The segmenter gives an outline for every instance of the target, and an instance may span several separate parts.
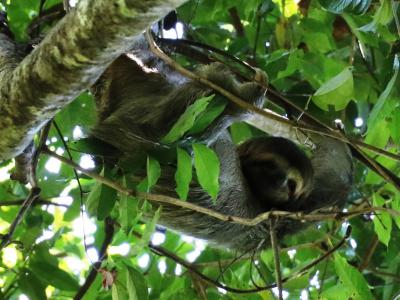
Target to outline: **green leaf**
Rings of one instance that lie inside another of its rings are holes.
[[[52,264],[47,263],[46,261],[36,259],[31,261],[30,266],[33,273],[39,278],[43,281],[52,286],[58,289],[68,291],[76,291],[79,287],[78,282],[65,271],[60,269]]]
[[[332,37],[331,37],[323,32],[306,32],[304,38],[306,43],[308,47],[311,51],[316,52],[326,53],[333,50],[335,46],[334,42],[332,41]]]
[[[235,145],[239,144],[252,137],[253,135],[249,125],[247,123],[243,122],[236,122],[238,123],[233,123],[230,127],[230,131],[232,139]]]
[[[116,282],[113,284],[111,290],[112,300],[124,300],[128,299],[130,300],[130,298],[128,298],[128,294],[127,289],[124,282],[118,278],[117,278]]]
[[[94,186],[92,188],[86,200],[86,209],[89,215],[92,216],[96,216],[97,214],[97,210],[100,196],[102,187],[102,184],[98,182],[96,182]]]
[[[211,101],[204,111],[200,113],[198,117],[195,121],[192,127],[188,132],[188,134],[194,134],[203,132],[225,109],[228,103],[228,100],[224,97],[220,95],[216,95]]]
[[[175,180],[177,184],[176,191],[179,196],[180,200],[186,200],[189,190],[190,183],[192,179],[192,159],[190,155],[184,150],[178,147],[177,148],[177,167],[175,175]]]
[[[20,270],[20,275],[18,281],[18,285],[21,290],[25,295],[29,296],[29,299],[34,300],[38,300],[47,299],[45,291],[46,286],[33,274],[29,270],[25,269],[21,269],[23,270]]]
[[[373,220],[374,226],[375,231],[380,241],[387,246],[389,245],[390,237],[391,239],[392,225],[392,219],[389,213],[382,211],[375,215]],[[380,195],[376,192],[373,196],[373,205],[379,207],[383,207],[385,203],[385,199]]]
[[[390,118],[388,119],[390,120],[389,125],[392,139],[394,140],[394,144],[396,145],[400,145],[400,129],[399,131],[400,125],[400,106],[393,110],[393,111]]]
[[[353,299],[352,296],[352,291],[345,285],[339,283],[329,288],[323,290],[319,299],[329,300],[346,299]]]
[[[25,230],[21,236],[20,235],[19,241],[23,243],[24,247],[27,248],[33,246],[38,238],[43,235],[43,226],[34,226],[36,227],[28,226],[29,230]]]
[[[201,98],[197,100],[192,104],[188,106],[184,113],[181,115],[177,121],[173,126],[168,133],[161,141],[164,143],[171,143],[176,141],[180,138],[190,129],[191,129],[196,119],[200,113],[204,111],[210,102],[214,98],[214,94],[209,96]]]
[[[361,31],[366,31],[364,32],[370,31],[374,32],[378,29],[378,25],[387,25],[393,18],[393,14],[390,0],[384,0],[379,2],[381,2],[381,4],[379,8],[376,12],[371,23],[365,25],[358,29]]]
[[[102,276],[96,276],[96,278],[84,295],[82,298],[82,300],[89,300],[96,299],[100,299],[99,295],[102,291]]]
[[[150,192],[151,188],[156,184],[161,174],[161,168],[159,162],[153,158],[148,156],[146,165],[147,177],[140,182],[136,187],[138,191],[145,192]]]
[[[353,77],[352,73],[349,68],[345,68],[343,71],[323,84],[314,94],[312,98],[313,102],[319,107],[324,110],[328,111],[331,105],[336,111],[344,109],[352,98],[354,89],[353,86]]]
[[[147,283],[143,274],[134,268],[128,266],[127,269],[126,275],[127,279],[127,289],[129,297],[130,300],[144,300],[148,299],[148,290]]]
[[[154,215],[152,219],[148,222],[146,224],[145,230],[143,231],[142,236],[140,240],[134,244],[132,246],[130,253],[132,256],[137,254],[141,251],[143,251],[143,248],[147,246],[155,229],[157,223],[160,217],[161,207],[159,207],[154,213]],[[145,205],[147,205],[146,202]]]
[[[117,191],[114,189],[100,182],[97,182],[91,190],[86,201],[86,205],[88,213],[92,216],[97,216],[98,220],[104,220],[110,213],[114,207],[117,199]],[[110,179],[114,179],[113,178],[111,171],[107,166],[101,171],[100,175]]]
[[[78,187],[70,191],[69,195],[74,199],[75,199],[69,207],[64,215],[63,220],[66,222],[71,222],[77,218],[80,214],[81,199],[81,195]]]
[[[127,234],[128,234],[132,226],[135,225],[139,217],[138,210],[138,202],[136,198],[130,196],[124,195],[120,195],[119,200],[119,218],[122,230]],[[126,179],[124,176],[122,185],[126,188]]]
[[[154,213],[154,215],[150,222],[149,221],[146,225],[146,228],[142,234],[142,241],[147,245],[151,238],[151,236],[155,229],[157,223],[160,217],[161,209],[161,207],[159,207]]]
[[[400,100],[399,89],[399,58],[395,56],[394,63],[394,73],[392,77],[388,83],[385,89],[380,95],[377,102],[374,106],[370,114],[368,122],[368,133],[375,128],[376,125],[391,114],[392,111],[397,107]]]
[[[371,300],[375,299],[372,294],[365,279],[359,271],[355,268],[349,264],[347,262],[342,256],[336,252],[334,255],[335,260],[334,261],[335,269],[339,277],[345,288],[351,291],[352,299],[355,300],[367,300],[371,299]]]
[[[147,192],[149,192],[152,186],[153,187],[155,185],[160,177],[161,173],[161,168],[159,162],[151,157],[148,156],[147,159],[147,163],[146,167],[147,171],[147,176],[148,182],[147,180],[148,185],[147,188]]]
[[[117,198],[117,191],[107,185],[101,183],[100,188],[100,192],[98,200],[97,211],[97,216],[98,220],[104,220],[111,212],[115,205]],[[115,180],[114,175],[113,177],[112,170],[107,166],[106,165],[101,173],[101,175],[111,180]]]
[[[357,14],[362,14],[366,12],[369,7],[371,3],[371,0],[318,0],[322,7],[331,12],[336,14],[340,14],[344,12],[349,12]]]
[[[81,153],[85,153],[94,155],[99,156],[115,156],[117,152],[118,153],[117,149],[109,144],[102,141],[93,137],[86,137],[88,138],[84,138],[68,143],[70,149],[77,151]]]
[[[216,201],[219,189],[219,181],[220,165],[219,160],[215,152],[204,145],[196,143],[197,144],[193,144],[194,156],[194,163],[198,180],[200,184],[209,195]]]
[[[388,125],[385,119],[378,119],[375,123],[373,127],[369,127],[367,133],[365,140],[366,143],[379,147],[385,147],[390,138],[390,132],[388,129]]]
[[[277,79],[284,78],[290,76],[300,69],[301,69],[301,59],[303,56],[303,51],[301,50],[296,50],[298,49],[291,51],[288,59],[286,69],[283,70],[278,72],[276,80]]]
[[[103,220],[108,216],[109,216],[111,212],[115,205],[117,198],[117,191],[114,189],[106,185],[102,184],[101,186],[101,190],[98,205],[97,212],[97,216],[98,220]]]
[[[129,300],[137,300],[139,299],[137,294],[135,284],[133,280],[134,279],[130,277],[129,272],[126,272],[127,282],[127,289]]]
[[[73,101],[62,109],[62,111],[56,115],[55,120],[64,137],[68,138],[71,141],[81,137],[79,136],[74,136],[75,130],[79,128],[82,132],[84,136],[87,136],[90,130],[90,127],[94,125],[97,118],[96,115],[96,111],[95,102],[93,98],[88,92],[84,92]],[[82,142],[75,146],[73,141],[68,144],[74,145],[71,148],[79,147],[82,152],[96,154],[97,151],[100,155],[103,152],[107,153],[113,147],[106,143],[99,141],[92,137],[84,138],[88,143]],[[55,134],[53,136],[59,136],[53,127],[50,132]],[[104,149],[100,148],[103,144]]]
[[[16,1],[3,1],[0,3],[5,4],[6,2],[6,7],[10,26],[14,34],[16,34],[16,38],[20,41],[28,39],[27,34],[28,30],[26,29],[34,17],[38,15],[37,11],[38,5],[38,1],[22,1],[24,2]]]
[[[394,194],[394,196],[391,202],[391,206],[393,210],[400,211],[400,193],[398,193],[395,189]],[[400,216],[394,216],[393,218],[395,222],[395,223],[400,230]]]

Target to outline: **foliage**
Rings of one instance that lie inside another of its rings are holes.
[[[197,299],[202,288],[208,299],[274,299],[271,290],[244,295],[224,292],[204,282],[174,261],[149,248],[149,241],[184,259],[194,258],[196,265],[203,274],[240,289],[266,285],[275,281],[272,250],[265,250],[257,258],[257,267],[250,267],[251,258],[233,260],[236,254],[223,249],[215,249],[161,228],[151,237],[158,217],[148,218],[148,203],[132,196],[121,194],[101,183],[79,173],[81,191],[73,170],[55,159],[42,154],[37,173],[42,191],[40,197],[60,205],[35,205],[27,214],[12,238],[17,241],[2,250],[0,264],[0,299],[16,299],[23,294],[32,299],[68,299],[73,297],[86,277],[106,236],[106,220],[110,215],[118,224],[106,260],[102,263],[103,279],[99,274],[83,299]],[[399,154],[400,136],[400,88],[398,72],[399,29],[399,10],[393,1],[348,0],[344,1],[282,1],[258,0],[222,1],[201,0],[189,2],[178,10],[179,19],[188,24],[188,35],[203,43],[214,46],[253,64],[267,72],[270,84],[292,101],[328,124],[339,118],[344,122],[348,135],[362,139],[367,143]],[[283,284],[288,299],[374,299],[391,299],[400,293],[400,258],[400,218],[396,215],[383,212],[353,218],[342,224],[332,221],[314,225],[304,232],[285,239],[280,257],[283,275],[287,276],[321,255],[341,239],[347,226],[353,226],[352,238],[331,257],[314,266],[305,273]],[[105,155],[107,149],[78,140],[88,133],[95,120],[94,105],[90,93],[85,93],[64,109],[55,120],[71,150],[73,160],[85,166],[93,165],[96,172],[129,188],[134,187],[129,175],[102,166],[100,153]],[[198,141],[193,145],[194,162],[190,155],[192,149],[187,141],[177,148],[177,193],[182,200],[186,199],[193,171],[204,188],[215,198],[218,188],[218,164],[214,153]],[[364,203],[400,211],[400,193],[382,178],[360,164],[356,164],[354,188],[350,199],[352,203]],[[187,133],[199,133],[219,115],[226,105],[216,98],[200,99],[188,109],[164,140],[170,143],[175,142]],[[9,202],[25,199],[29,192],[28,187],[7,178],[14,168],[14,160],[0,164],[0,229],[5,233],[16,216],[19,207]],[[9,0],[4,2],[12,30],[20,42],[28,40],[27,29],[39,13],[40,0],[23,1]],[[147,169],[147,177],[138,184],[139,190],[150,191],[160,176],[160,157],[144,157],[141,168]],[[239,142],[259,132],[245,123],[237,123],[230,128],[234,141]],[[66,154],[64,144],[53,125],[47,143],[51,150]],[[399,175],[400,163],[381,155],[376,160]],[[115,279],[111,276],[111,291],[102,288],[102,281],[113,269],[118,274]],[[231,14],[232,5],[240,17],[244,32],[240,35]],[[62,3],[58,0],[45,1],[44,11]],[[40,28],[44,34],[54,24],[46,24]],[[81,214],[81,200],[85,205],[85,212]]]

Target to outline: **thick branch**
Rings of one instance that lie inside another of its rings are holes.
[[[0,160],[11,158],[22,152],[32,139],[35,133],[62,108],[93,83],[110,63],[117,57],[128,50],[134,42],[136,36],[152,23],[166,14],[172,9],[185,2],[185,0],[153,0],[149,1],[127,0],[81,0],[76,8],[64,17],[52,30],[35,50],[15,67],[17,59],[14,45],[6,35],[0,33],[0,137]]]

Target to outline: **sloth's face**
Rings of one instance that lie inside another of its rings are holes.
[[[296,168],[289,165],[288,161],[279,155],[268,153],[256,160],[247,163],[243,169],[245,177],[252,193],[262,205],[265,209],[278,208],[290,202],[296,201],[298,199],[306,193],[304,181],[300,171]]]
[[[290,141],[282,138],[265,137],[249,140],[238,148],[243,174],[249,186],[251,192],[257,201],[264,210],[269,210],[273,208],[289,210],[292,205],[309,194],[312,187],[312,179],[313,175],[311,163],[304,153],[294,144]]]

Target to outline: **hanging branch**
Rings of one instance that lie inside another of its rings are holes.
[[[80,288],[76,294],[73,299],[78,300],[82,299],[88,290],[95,280],[100,268],[102,263],[107,257],[107,250],[112,241],[115,232],[114,225],[114,221],[108,216],[104,221],[104,228],[105,236],[99,252],[99,257],[98,262],[94,263],[84,283]]]
[[[186,261],[170,251],[162,247],[154,245],[150,242],[149,247],[156,255],[163,256],[167,257],[171,259],[175,262],[179,264],[198,276],[202,280],[217,287],[233,293],[242,294],[256,293],[262,291],[269,290],[278,286],[274,283],[261,287],[250,289],[240,289],[228,286],[201,273],[193,264]],[[299,277],[304,275],[308,271],[322,261],[329,257],[341,247],[343,246],[346,241],[350,236],[351,232],[351,227],[349,226],[346,231],[346,233],[342,240],[335,246],[325,253],[318,258],[303,267],[299,270],[286,277],[282,278],[281,282],[282,284]],[[135,236],[141,237],[140,234],[134,232]]]
[[[51,201],[38,198],[37,200],[32,203],[32,205],[43,205],[56,206],[68,208],[68,205],[54,202]],[[1,201],[0,203],[0,207],[13,206],[19,206],[23,205],[26,200],[27,199],[22,199],[24,200],[11,200]]]
[[[232,22],[233,25],[237,34],[237,36],[242,37],[246,36],[245,35],[245,31],[242,22],[241,24],[241,19],[238,12],[237,8],[233,6],[234,7],[229,8],[228,11],[230,15]]]
[[[29,195],[23,203],[19,210],[17,215],[10,226],[8,233],[0,236],[1,241],[0,244],[0,250],[1,250],[10,244],[12,241],[13,236],[18,225],[20,224],[24,217],[26,212],[28,211],[34,201],[39,198],[40,192],[41,192],[40,188],[36,187],[33,187],[30,192]]]
[[[78,164],[49,150],[48,148],[43,148],[42,153],[49,155],[70,166],[101,183],[102,183],[110,187],[127,196],[135,196],[155,203],[162,204],[164,203],[184,208],[210,216],[222,221],[248,226],[255,226],[267,220],[271,217],[287,218],[291,219],[307,221],[340,220],[345,220],[363,214],[382,211],[386,212],[394,216],[400,216],[400,213],[392,209],[381,207],[368,207],[346,212],[320,212],[318,211],[310,213],[281,211],[270,211],[260,214],[252,219],[222,214],[211,209],[206,208],[192,203],[168,196],[148,193],[133,190],[125,187],[109,179],[94,172],[88,170],[82,167]]]
[[[19,210],[17,215],[11,224],[7,234],[1,236],[0,250],[9,245],[12,240],[14,234],[17,227],[22,221],[26,213],[37,199],[39,199],[41,190],[38,186],[37,182],[36,171],[38,160],[42,150],[45,145],[49,133],[51,122],[45,126],[43,130],[39,141],[38,146],[35,150],[32,155],[28,155],[27,160],[28,161],[27,172],[28,173],[27,177],[31,186],[31,189],[29,194],[25,201],[24,200]]]
[[[294,122],[287,122],[287,119],[271,111],[266,111],[275,115],[280,118],[276,119],[261,113],[257,110],[249,109],[256,114],[251,118],[249,123],[257,127],[262,130],[264,125],[259,125],[266,117],[275,121],[274,125],[277,126],[279,122],[286,131],[298,131],[298,129],[311,132],[315,129],[317,134],[328,136],[332,138],[339,139],[339,137],[329,135],[323,130],[334,131],[331,127],[322,122],[312,115],[306,110],[294,103],[283,95],[272,86],[257,82],[262,87],[266,89],[266,97],[277,105],[281,104],[287,106],[298,114],[302,115],[301,119],[311,125],[316,126],[315,128],[308,126],[309,130],[305,127],[299,127],[299,124]],[[187,55],[193,58],[194,49],[200,49],[205,50],[204,57],[199,58],[203,62],[210,62],[210,54],[214,55],[213,59],[225,64],[227,62],[219,60],[214,56],[217,54],[243,67],[254,74],[257,71],[252,66],[238,58],[220,49],[199,42],[183,39],[175,40],[171,39],[160,38],[156,39],[163,45],[174,46],[174,50],[184,55]],[[372,152],[400,162],[400,155],[363,142],[359,140],[347,137],[347,139],[340,139],[342,142],[354,144]],[[233,72],[247,80],[252,81],[253,79],[246,75],[238,72],[234,68]],[[165,61],[163,56],[159,56],[158,49],[152,48],[155,54]],[[194,59],[199,57],[201,52],[196,52]],[[170,61],[172,66],[176,68],[178,64]]]
[[[178,64],[161,50],[155,42],[149,29],[146,32],[146,38],[149,44],[150,49],[153,53],[167,64],[186,77],[203,84],[211,88],[224,96],[239,107],[243,109],[265,117],[269,119],[288,126],[294,129],[329,137],[340,141],[349,145],[353,154],[361,161],[387,181],[389,182],[400,191],[400,178],[385,167],[371,158],[362,151],[361,151],[357,145],[359,142],[352,141],[340,132],[334,131],[328,127],[324,126],[325,129],[318,127],[313,127],[295,122],[289,120],[274,113],[266,111],[246,102],[228,91],[208,80],[190,71]],[[266,84],[260,82],[256,72],[255,78],[251,79],[262,86]]]

